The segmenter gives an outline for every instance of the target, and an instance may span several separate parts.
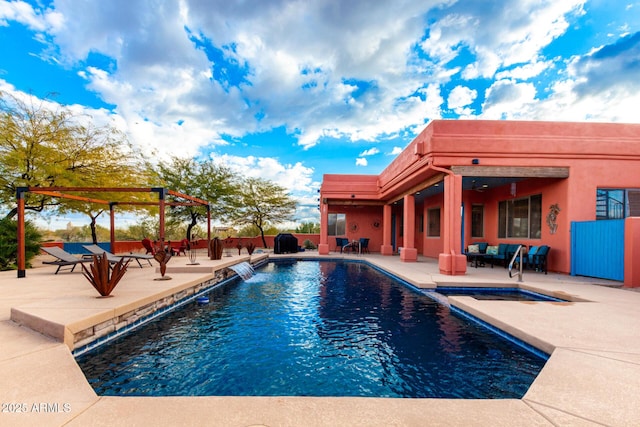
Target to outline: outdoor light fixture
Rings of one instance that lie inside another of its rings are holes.
[[[472,160],[472,164],[474,165],[478,165],[480,163],[479,159],[475,158],[473,159]]]

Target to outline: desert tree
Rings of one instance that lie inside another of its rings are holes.
[[[255,226],[260,232],[264,248],[267,247],[265,236],[265,229],[271,226],[284,223],[293,220],[295,213],[296,203],[286,191],[286,189],[270,181],[258,178],[244,178],[240,184],[240,190],[238,195],[233,201],[234,208],[231,211],[231,220],[233,224],[239,227],[251,225]]]
[[[30,96],[20,97],[0,92],[0,204],[8,211],[6,218],[13,218],[18,213],[15,204],[17,187],[78,187],[101,186],[107,183],[116,183],[121,186],[137,181],[140,169],[137,162],[139,158],[123,134],[110,125],[95,127],[91,117],[76,113],[69,108]],[[29,193],[25,197],[25,211],[42,212],[46,210],[62,212],[74,211],[88,214],[93,220],[100,214],[100,209],[85,203]]]
[[[156,173],[161,185],[169,189],[208,201],[213,218],[223,221],[229,216],[231,201],[235,198],[238,191],[235,174],[227,167],[218,165],[211,161],[201,161],[191,158],[172,157],[168,162],[162,162],[157,165]],[[187,224],[185,237],[190,241],[192,237],[192,230],[205,219],[207,214],[205,206],[196,205],[192,206],[172,206],[167,214],[170,221]]]

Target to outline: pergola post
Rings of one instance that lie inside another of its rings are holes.
[[[26,277],[25,244],[25,199],[24,201],[25,194],[28,190],[28,187],[18,187],[16,192],[17,204],[17,274],[17,278],[22,278]]]
[[[117,203],[118,202],[111,202],[109,203],[110,213],[110,251],[111,253],[115,253],[115,213],[114,208]]]
[[[208,204],[206,205],[207,211],[207,253],[208,257],[211,257],[211,251],[210,247],[211,237],[211,212],[210,205]]]
[[[157,188],[153,188],[152,191],[158,192],[159,201],[158,205],[159,209],[159,235],[160,247],[164,249],[165,231],[165,195],[166,193],[164,188],[161,187]]]

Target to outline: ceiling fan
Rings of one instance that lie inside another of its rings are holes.
[[[476,180],[472,180],[471,190],[478,192],[484,192],[487,188],[488,190],[488,185],[486,184],[479,186]]]

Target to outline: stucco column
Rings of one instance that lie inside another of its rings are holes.
[[[442,231],[444,239],[443,252],[439,256],[439,269],[442,274],[453,275],[461,275],[466,273],[467,262],[466,257],[462,252],[461,243],[462,220],[461,216],[462,196],[462,176],[459,175],[447,174],[444,179],[444,197],[443,214],[444,218]]]
[[[628,217],[625,219],[624,256],[624,287],[640,287],[640,266],[637,261],[640,257],[640,218],[636,217]]]
[[[403,262],[413,262],[417,261],[417,250],[415,247],[415,195],[405,195],[404,198],[403,221],[404,226],[403,229],[403,248],[401,252],[400,257]]]
[[[320,242],[318,246],[318,251],[319,255],[329,255],[328,232],[328,205],[322,202],[320,205],[321,216],[320,227]]]
[[[383,218],[382,222],[383,228],[383,241],[382,245],[380,249],[381,254],[388,256],[393,255],[392,236],[392,206],[387,204],[383,208]]]

